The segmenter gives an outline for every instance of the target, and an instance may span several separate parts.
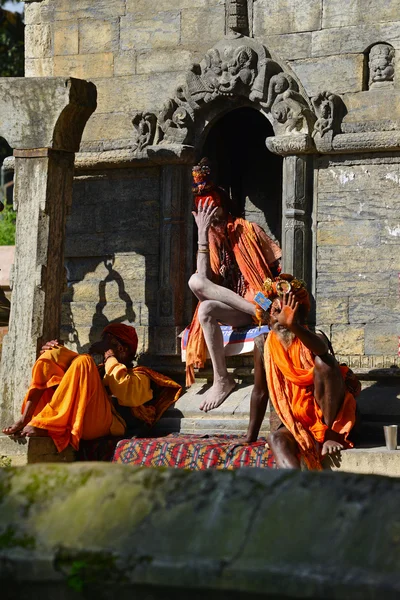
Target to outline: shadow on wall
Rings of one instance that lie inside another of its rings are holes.
[[[98,301],[92,319],[92,323],[89,334],[89,341],[82,345],[80,342],[78,330],[75,324],[70,302],[66,303],[69,309],[66,315],[69,324],[68,329],[68,340],[76,349],[80,353],[87,353],[89,346],[99,339],[101,333],[106,326],[111,323],[121,323],[134,324],[136,320],[136,314],[133,308],[133,302],[130,296],[126,291],[123,279],[119,273],[113,267],[116,257],[108,257],[102,262],[108,271],[108,275],[98,283]],[[119,297],[121,301],[121,315],[111,320],[106,316],[105,311],[107,304],[107,283],[115,282],[118,287]],[[74,285],[69,282],[69,286]]]
[[[137,328],[139,339],[139,353],[152,351],[148,339],[148,328],[157,324],[157,294],[159,286],[160,188],[160,171],[158,167],[153,168],[131,169],[107,172],[107,176],[97,174],[89,178],[78,177],[74,182],[73,205],[67,224],[65,259],[68,286],[63,298],[62,338],[79,352],[85,352],[94,341],[98,340],[103,329],[108,323],[131,323]]]

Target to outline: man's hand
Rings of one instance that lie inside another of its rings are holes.
[[[213,218],[219,207],[215,205],[211,196],[206,198],[203,205],[201,201],[199,203],[197,213],[194,210],[192,213],[194,217],[196,224],[198,228],[198,240],[200,244],[208,244],[208,232],[210,228]]]
[[[291,291],[287,294],[284,294],[281,300],[281,309],[280,313],[276,317],[279,324],[289,330],[291,330],[294,326],[298,325],[297,314],[298,309],[299,305]]]
[[[50,350],[51,350],[60,346],[63,346],[64,344],[63,342],[56,339],[55,340],[51,340],[45,343],[42,347],[40,351],[40,354],[43,354],[45,351]]]

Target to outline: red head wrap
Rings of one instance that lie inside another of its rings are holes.
[[[130,349],[133,355],[136,354],[138,343],[138,337],[135,328],[124,324],[114,323],[115,324],[110,324],[103,329],[103,335],[107,333],[117,338],[123,345],[127,345]]]

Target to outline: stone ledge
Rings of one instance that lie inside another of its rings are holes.
[[[0,473],[0,529],[2,543],[0,549],[0,577],[3,600],[26,597],[45,600],[61,596],[66,600],[75,599],[77,585],[85,597],[150,597],[156,600],[171,598],[218,599],[229,597],[241,600],[267,596],[278,600],[299,598],[299,588],[303,599],[346,600],[361,598],[394,600],[400,593],[398,573],[400,546],[398,542],[398,508],[400,501],[400,484],[396,479],[335,473],[310,473],[248,469],[233,471],[190,472],[182,470],[139,469],[126,466],[94,463],[69,465],[34,465],[27,468],[3,469]]]
[[[350,473],[373,475],[381,475],[393,477],[400,477],[400,450],[389,451],[384,447],[373,447],[369,448],[356,448],[342,452],[339,458],[334,460],[329,457],[324,462],[324,468],[333,471],[338,471]]]

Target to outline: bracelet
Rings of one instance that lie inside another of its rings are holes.
[[[199,248],[198,251],[198,253],[202,253],[209,254],[210,252],[210,250],[208,249],[203,249]]]

